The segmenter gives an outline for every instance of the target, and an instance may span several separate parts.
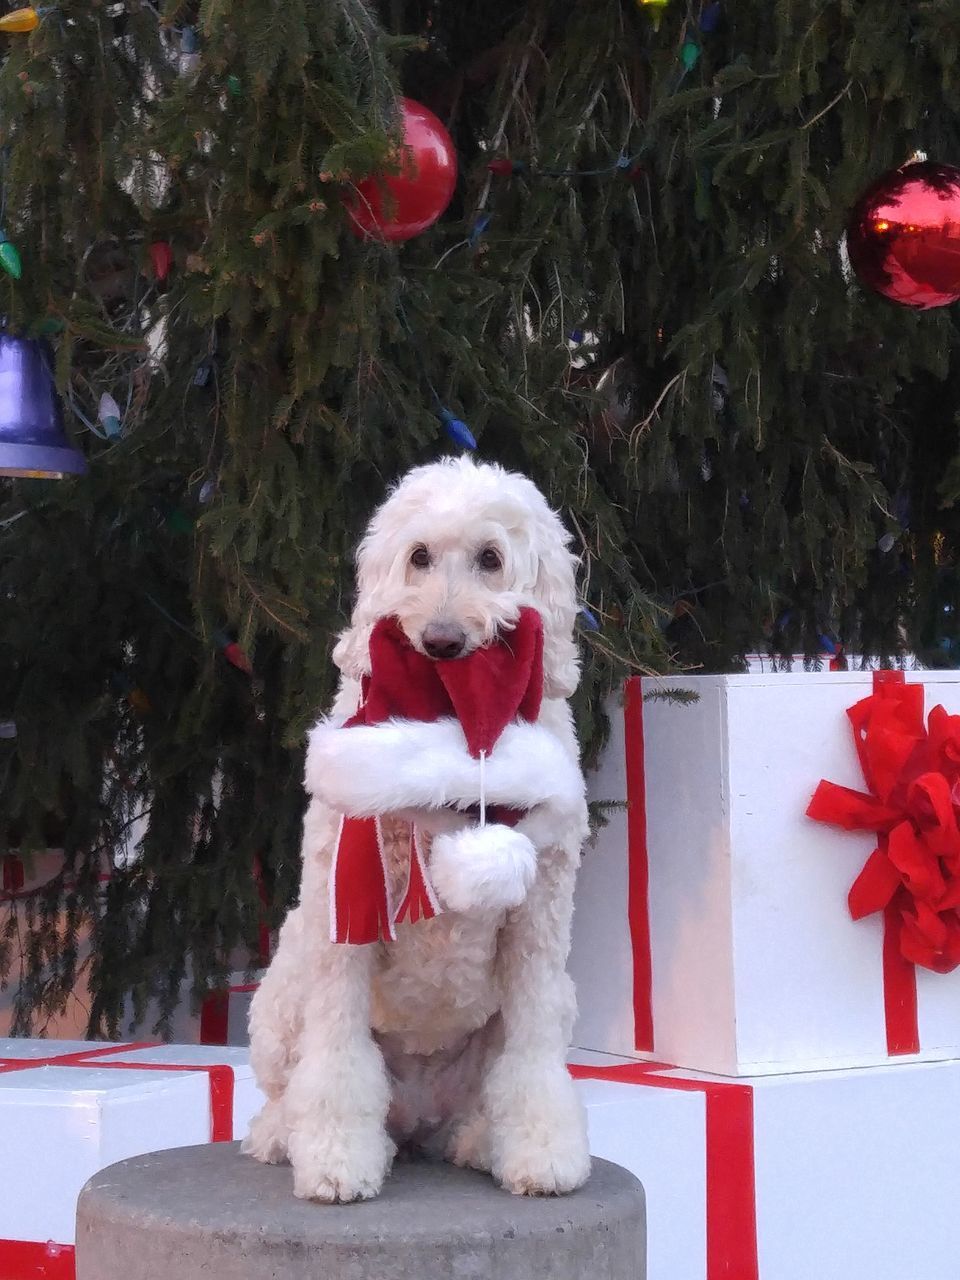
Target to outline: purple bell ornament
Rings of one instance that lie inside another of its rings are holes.
[[[60,479],[68,474],[81,475],[86,473],[87,465],[83,454],[69,442],[64,430],[61,404],[53,380],[49,348],[42,341],[0,334],[0,476]]]

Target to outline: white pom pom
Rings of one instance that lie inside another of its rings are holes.
[[[516,907],[523,902],[536,874],[536,852],[528,836],[502,824],[490,824],[483,827],[475,826],[435,836],[431,849],[429,870],[430,880],[443,905],[449,910],[460,913],[499,912]]]

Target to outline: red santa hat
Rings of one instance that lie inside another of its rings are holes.
[[[371,674],[362,681],[362,705],[344,727],[346,733],[352,725],[375,725],[391,718],[430,721],[453,716],[460,722],[471,756],[482,760],[494,747],[505,727],[517,718],[533,722],[539,714],[543,690],[543,636],[541,616],[534,608],[521,608],[516,627],[463,658],[433,661],[414,648],[394,617],[379,620],[370,638]],[[405,919],[413,923],[436,916],[441,911],[428,877],[421,841],[415,829],[411,832],[408,881],[398,907],[391,904],[380,817],[342,819],[331,872],[331,936],[334,942],[360,944],[395,939],[395,924]],[[521,815],[501,810],[496,814],[497,822],[515,823]]]

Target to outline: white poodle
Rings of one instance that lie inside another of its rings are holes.
[[[569,698],[577,683],[575,564],[563,526],[532,481],[466,458],[446,460],[410,472],[375,514],[358,553],[358,596],[353,618],[333,653],[343,677],[332,714],[310,733],[305,783],[311,799],[304,820],[301,898],[282,926],[277,952],[253,1001],[250,1022],[253,1067],[267,1100],[243,1147],[262,1162],[291,1161],[296,1196],[327,1202],[375,1197],[399,1146],[419,1149],[491,1173],[506,1189],[519,1194],[567,1193],[585,1182],[590,1169],[584,1113],[565,1065],[576,1001],[565,967],[569,946],[575,875],[588,821]],[[372,629],[379,619],[394,616],[414,649],[434,659],[464,656],[510,633],[523,606],[536,608],[543,622],[544,698],[537,723],[513,722],[483,763],[472,757],[457,719],[341,727],[358,707]],[[382,816],[382,851],[394,902],[409,868],[411,824],[416,823],[439,912],[434,918],[397,924],[395,940],[356,946],[330,941],[330,867],[343,817]],[[506,852],[477,838],[473,806],[484,801],[525,811]]]

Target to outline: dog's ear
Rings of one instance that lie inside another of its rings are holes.
[[[579,654],[574,632],[578,608],[575,575],[577,559],[568,549],[569,536],[559,517],[544,504],[545,509],[537,523],[535,551],[539,560],[534,591],[542,615],[544,630],[544,695],[549,698],[569,698],[577,688],[580,673]]]
[[[383,523],[382,507],[375,515],[357,551],[357,596],[349,627],[340,635],[333,652],[333,660],[345,677],[357,679],[370,672],[369,643],[371,632],[388,598],[388,587],[397,565],[396,547]]]
[[[349,627],[340,634],[333,651],[333,661],[344,676],[351,679],[360,680],[369,670],[369,642],[372,625],[363,625],[358,623],[356,611]]]

